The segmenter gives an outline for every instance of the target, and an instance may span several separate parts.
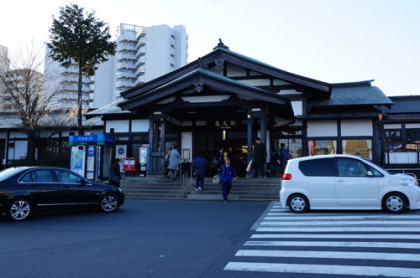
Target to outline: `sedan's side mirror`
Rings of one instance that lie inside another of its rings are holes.
[[[368,172],[367,170],[367,176],[370,177],[374,177],[374,176],[373,172],[369,170]]]
[[[86,179],[82,179],[79,181],[79,185],[77,186],[81,187],[86,185],[87,184],[87,180]]]

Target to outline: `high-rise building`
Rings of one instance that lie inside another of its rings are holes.
[[[2,45],[0,45],[0,69],[3,70],[9,70],[10,68],[10,62],[8,58],[8,48]]]
[[[187,63],[188,54],[188,37],[184,26],[178,25],[172,28],[167,25],[161,25],[149,27],[144,27],[121,23],[119,29],[119,34],[117,40],[117,50],[115,60],[115,96],[119,97],[121,92],[156,78],[183,66]]]
[[[151,80],[186,65],[188,56],[188,37],[184,26],[178,25],[172,28],[167,25],[162,25],[147,27],[121,23],[118,30],[116,55],[108,57],[108,61],[99,65],[93,77],[83,76],[83,107],[97,108],[106,105],[119,98],[121,92]],[[59,108],[72,108],[77,107],[77,98],[78,70],[76,64],[68,68],[61,67],[58,63],[49,58],[47,49],[45,61],[45,76],[46,88],[51,87],[57,88],[57,79],[61,85],[61,92],[54,101],[54,107]]]
[[[49,55],[49,50],[46,46],[45,64],[44,69],[44,88],[47,93],[52,93],[56,94],[55,98],[51,102],[51,106],[56,109],[77,108],[78,92],[78,67],[76,63],[71,64],[68,68],[62,67],[58,62],[53,60]],[[88,108],[91,100],[90,98],[91,86],[91,78],[84,74],[82,75],[82,108]],[[55,93],[59,90],[59,94]]]
[[[0,79],[0,112],[4,112],[5,110],[6,91],[6,87],[4,83],[6,82],[6,74],[9,72],[10,68],[10,62],[8,56],[8,48],[4,46],[0,45]]]

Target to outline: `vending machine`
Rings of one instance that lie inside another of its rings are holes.
[[[145,177],[147,175],[148,165],[148,150],[149,146],[148,144],[145,144],[141,145],[139,153],[139,160],[140,170],[139,168],[140,175],[141,177]]]
[[[85,159],[86,157],[85,146],[81,145],[77,146],[72,146],[71,149],[71,165],[70,169],[75,172],[82,176],[85,176]]]

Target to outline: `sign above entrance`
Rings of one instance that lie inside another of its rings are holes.
[[[215,127],[220,127],[222,129],[231,129],[233,127],[237,126],[237,124],[236,120],[216,120],[214,124]]]
[[[115,144],[115,140],[114,137],[102,134],[93,134],[91,135],[82,135],[70,136],[69,139],[69,144],[72,145],[82,145],[86,144],[91,143],[98,145],[100,145]]]

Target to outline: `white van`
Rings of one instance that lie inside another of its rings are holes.
[[[283,207],[289,207],[293,212],[302,213],[310,209],[319,210],[329,210],[333,209],[342,210],[358,209],[363,210],[378,210],[383,209],[392,213],[401,213],[408,209],[414,210],[420,208],[420,188],[415,177],[403,174],[391,174],[372,163],[357,156],[345,155],[323,155],[298,158],[289,160],[282,178],[280,194],[280,202]]]

